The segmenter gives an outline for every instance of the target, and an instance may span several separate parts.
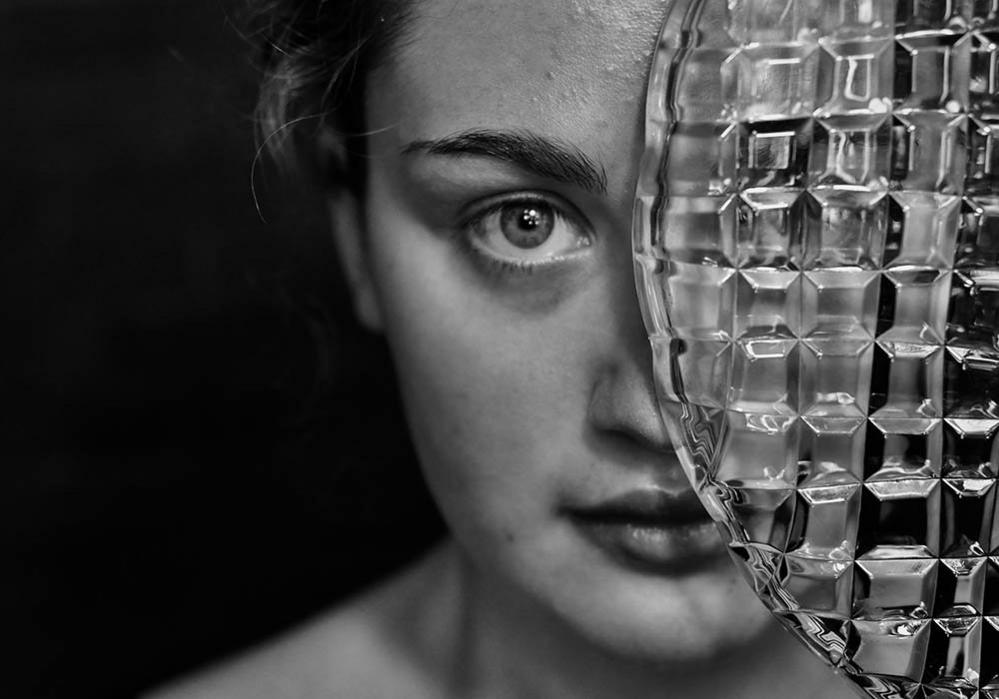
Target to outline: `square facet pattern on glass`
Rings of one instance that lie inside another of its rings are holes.
[[[664,415],[689,477],[760,597],[792,632],[872,697],[999,697],[999,123],[999,0],[676,0],[665,20],[648,87],[647,147],[636,202],[634,234],[637,274]]]

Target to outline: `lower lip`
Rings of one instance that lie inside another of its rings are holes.
[[[604,521],[581,518],[574,518],[574,522],[584,537],[617,562],[640,572],[664,575],[684,574],[716,566],[726,558],[726,549],[716,526],[710,520],[674,525],[660,525],[637,522]]]

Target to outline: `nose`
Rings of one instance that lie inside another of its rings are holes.
[[[671,445],[657,405],[654,387],[651,378],[651,359],[645,362],[631,360],[609,363],[598,375],[594,385],[589,408],[590,425],[599,432],[613,434],[628,439],[647,449],[658,452],[669,452]]]
[[[613,251],[614,261],[606,267],[611,271],[605,280],[606,286],[602,305],[606,304],[605,327],[608,331],[602,344],[598,367],[594,375],[588,413],[590,426],[598,432],[622,437],[647,449],[659,452],[670,452],[671,444],[657,404],[651,349],[642,319],[635,285],[630,246]]]

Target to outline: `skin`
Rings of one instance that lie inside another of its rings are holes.
[[[421,466],[453,536],[428,558],[372,593],[222,669],[184,685],[173,696],[750,697],[849,696],[848,688],[776,626],[720,549],[714,562],[696,569],[652,574],[621,565],[585,539],[563,512],[565,504],[594,503],[631,489],[655,487],[677,493],[688,488],[657,413],[648,344],[634,289],[629,228],[643,134],[644,81],[665,4],[659,1],[507,0],[424,0],[395,59],[369,77],[367,120],[370,129],[367,192],[362,201],[346,190],[331,194],[330,215],[360,319],[389,340]],[[488,156],[430,154],[411,145],[481,128],[538,134],[583,152],[606,177],[606,191],[589,191]],[[546,197],[564,211],[554,252],[529,271],[499,266],[493,258],[511,250],[496,243],[498,215],[485,215],[476,230],[467,217],[522,193]]]
[[[650,658],[714,655],[731,641],[733,613],[740,633],[752,636],[764,622],[753,599],[720,555],[717,568],[699,575],[664,578],[634,574],[612,563],[581,538],[556,510],[566,500],[598,501],[628,489],[657,484],[676,489],[687,487],[657,413],[648,346],[634,287],[629,234],[637,165],[641,152],[645,67],[663,8],[657,3],[633,3],[629,12],[560,2],[430,3],[422,10],[412,39],[391,67],[374,75],[367,119],[373,130],[366,211],[367,275],[360,306],[374,309],[367,322],[386,333],[399,373],[404,403],[426,478],[458,542],[479,568],[501,576],[588,637]],[[535,190],[554,191],[576,207],[593,228],[593,243],[570,260],[524,275],[485,273],[448,239],[459,209],[470,201]],[[398,155],[409,144],[485,126],[499,130],[525,129],[575,144],[607,170],[608,194],[594,195],[539,178],[492,159]],[[610,73],[606,82],[586,77]]]

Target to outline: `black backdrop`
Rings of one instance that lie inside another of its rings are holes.
[[[0,511],[0,632],[12,642],[0,670],[0,695],[7,697],[123,697],[266,636],[331,604],[415,555],[437,535],[440,525],[419,482],[382,341],[357,329],[350,316],[315,192],[302,184],[280,187],[273,176],[261,176],[263,220],[250,193],[255,85],[250,49],[233,25],[238,8],[229,0],[4,0],[0,5],[0,78],[3,88],[0,274],[3,331]]]

